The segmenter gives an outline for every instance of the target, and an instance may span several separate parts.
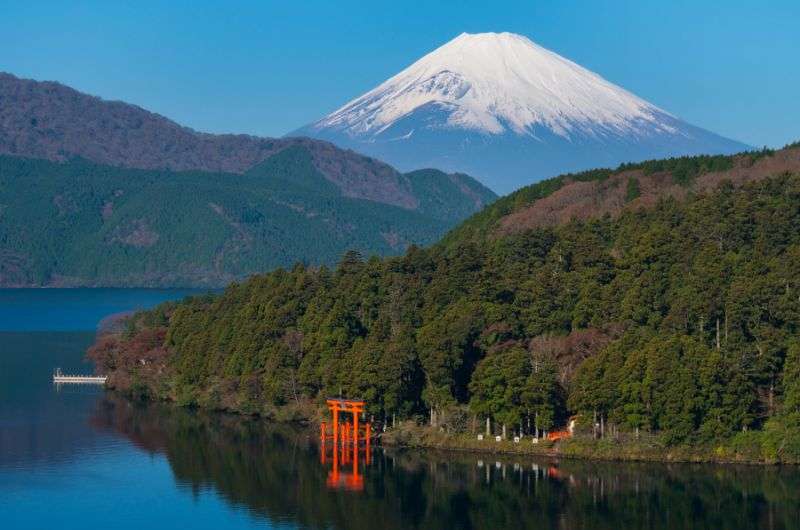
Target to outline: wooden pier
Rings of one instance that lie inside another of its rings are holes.
[[[53,375],[53,383],[58,384],[88,384],[105,385],[108,376],[73,375],[67,375],[61,373],[60,369],[56,369]]]

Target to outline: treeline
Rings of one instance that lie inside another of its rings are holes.
[[[770,459],[800,460],[800,176],[787,174],[738,188],[726,184],[712,194],[692,196],[684,202],[668,199],[647,210],[625,211],[621,216],[531,230],[502,237],[452,239],[428,249],[412,248],[402,257],[366,260],[349,251],[335,269],[295,266],[231,285],[222,295],[192,299],[137,316],[124,337],[106,338],[91,353],[104,370],[149,394],[189,404],[258,413],[334,395],[365,398],[372,416],[428,419],[432,410],[440,426],[457,432],[487,418],[516,430],[553,429],[574,413],[615,430],[656,432],[671,444],[728,440],[755,447]],[[163,349],[143,366],[129,345],[150,332]]]
[[[575,173],[567,173],[526,186],[493,202],[465,221],[445,236],[443,243],[458,242],[469,237],[485,237],[501,218],[552,194],[571,183],[604,181],[627,172],[639,173],[643,175],[663,173],[664,179],[660,186],[668,186],[673,183],[689,189],[697,177],[710,172],[723,172],[740,166],[749,167],[761,159],[773,156],[777,152],[766,147],[760,150],[745,152],[734,155],[705,155],[676,157],[621,164],[615,169],[601,168]],[[626,199],[630,201],[639,195],[638,182],[633,176],[629,179]],[[786,146],[780,152],[784,152],[800,146],[800,141]]]

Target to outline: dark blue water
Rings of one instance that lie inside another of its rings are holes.
[[[341,462],[342,479],[332,484],[331,453],[322,461],[315,434],[301,429],[238,417],[187,410],[161,404],[137,404],[95,387],[54,387],[49,380],[54,366],[73,372],[92,370],[82,359],[99,320],[106,315],[150,306],[163,300],[183,296],[186,292],[141,290],[0,290],[0,377],[0,529],[283,528],[344,529],[687,529],[800,529],[800,471],[796,468],[602,463],[374,449],[368,463],[364,451],[357,455],[360,488],[333,487],[354,476],[352,462]]]
[[[0,331],[78,331],[95,330],[101,319],[114,314],[149,308],[163,301],[179,299],[189,295],[203,293],[204,291],[185,289],[181,290],[159,289],[81,289],[0,289]]]
[[[121,433],[96,425],[98,409],[106,396],[100,388],[81,386],[55,388],[50,381],[53,368],[59,366],[66,372],[91,372],[92,367],[83,361],[85,349],[91,344],[97,324],[105,315],[151,307],[165,300],[181,298],[194,291],[178,290],[121,290],[117,289],[23,290],[0,290],[0,473],[0,529],[175,528],[248,528],[265,526],[244,509],[227,503],[211,488],[195,489],[178,485],[165,455],[142,450]]]

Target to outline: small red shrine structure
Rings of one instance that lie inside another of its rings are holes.
[[[365,463],[369,466],[370,456],[371,426],[369,422],[364,422],[363,431],[359,427],[359,416],[364,413],[365,402],[361,400],[334,398],[326,400],[331,413],[332,421],[330,433],[326,422],[322,422],[320,426],[320,455],[321,463],[325,465],[327,458],[327,442],[332,440],[332,469],[328,474],[327,485],[331,488],[342,488],[357,491],[364,489],[363,476],[359,474],[359,444],[363,443],[365,447]],[[340,464],[352,464],[352,472],[344,472],[340,470]],[[341,417],[350,413],[351,418]]]

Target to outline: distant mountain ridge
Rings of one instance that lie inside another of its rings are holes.
[[[416,210],[420,199],[413,193],[413,185],[407,177],[383,162],[338,148],[326,142],[308,139],[280,139],[228,134],[217,135],[198,132],[131,104],[117,101],[108,101],[82,93],[59,83],[21,79],[7,73],[0,73],[0,154],[64,161],[77,156],[104,165],[143,169],[196,170],[232,173],[243,173],[274,154],[293,146],[302,146],[310,152],[314,167],[347,197],[366,199]],[[455,182],[480,206],[495,196],[472,179],[464,175],[452,175],[446,178]]]
[[[748,146],[691,125],[522,36],[509,33],[463,34],[428,54],[382,84],[321,119],[290,134],[318,138],[380,158],[406,171],[427,166],[470,173],[503,194],[539,179],[569,172],[648,159],[697,154],[728,154],[747,150]]]
[[[454,225],[494,200],[496,195],[471,177],[429,169],[403,174],[383,162],[312,139],[275,139],[199,133],[138,107],[85,95],[57,83],[24,80],[0,73],[0,286],[221,286],[256,273],[301,262],[311,266],[334,265],[348,249],[367,255],[401,254],[411,244],[432,244]]]
[[[424,197],[417,210],[345,196],[318,172],[305,145],[286,148],[241,175],[195,171],[146,170],[99,165],[79,158],[62,163],[0,154],[0,287],[168,287],[177,286],[220,287],[255,273],[303,263],[309,266],[335,265],[349,249],[365,255],[390,255],[402,253],[410,244],[425,245],[433,243],[468,212],[474,211],[474,199],[465,195],[440,172],[408,176],[414,191]]]

